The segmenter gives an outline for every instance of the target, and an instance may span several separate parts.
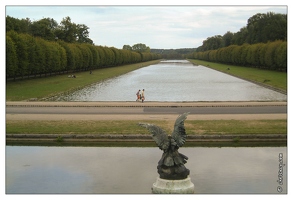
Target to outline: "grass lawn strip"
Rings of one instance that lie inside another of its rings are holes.
[[[31,79],[12,81],[6,82],[6,101],[20,101],[33,99],[36,100],[41,100],[61,94],[75,91],[76,90],[81,89],[92,84],[127,73],[134,70],[157,63],[161,60],[155,60],[157,61],[152,61],[122,66],[106,68],[99,69],[93,70],[91,75],[89,71],[81,72],[77,72],[73,74],[77,77],[75,78],[68,78],[68,74],[63,74],[54,76]]]
[[[287,73],[285,72],[281,72],[269,70],[254,68],[250,67],[246,67],[231,65],[216,63],[199,60],[188,60],[191,62],[198,65],[202,65],[228,74],[242,78],[246,80],[249,80],[253,82],[256,82],[264,86],[266,85],[274,88],[279,89],[285,93],[286,93],[287,89]]]
[[[133,120],[127,121],[123,120],[105,121],[71,121],[67,120],[49,121],[41,121],[28,120],[20,121],[8,120],[6,123],[6,134],[116,134],[131,135],[140,134],[145,135],[150,133],[147,130],[139,127],[138,124],[141,121]],[[188,135],[226,135],[249,134],[287,134],[287,120],[187,120],[185,123],[186,130]],[[171,133],[173,128],[173,120],[172,122],[164,120],[146,120],[144,122],[158,125],[167,131],[167,133]]]

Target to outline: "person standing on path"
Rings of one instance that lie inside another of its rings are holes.
[[[141,93],[141,97],[142,103],[144,102],[145,98],[145,90],[143,89]]]
[[[137,101],[141,100],[140,99],[140,88],[136,94],[137,96],[136,102]]]

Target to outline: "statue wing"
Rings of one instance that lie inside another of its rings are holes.
[[[165,150],[167,150],[169,148],[170,142],[168,138],[168,136],[165,131],[158,126],[151,124],[143,123],[139,123],[139,125],[148,129],[148,130],[152,135],[152,137],[156,143],[159,148],[164,151]]]
[[[172,137],[175,141],[179,147],[183,146],[186,140],[186,134],[184,124],[184,122],[187,117],[187,115],[190,113],[185,113],[179,116],[178,117],[175,122],[174,127],[173,134],[172,132]]]

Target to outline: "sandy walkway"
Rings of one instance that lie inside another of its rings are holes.
[[[6,102],[6,106],[21,107],[72,107],[73,110],[75,106],[76,107],[131,107],[154,107],[228,107],[239,106],[243,107],[248,106],[286,106],[288,102],[147,102],[143,103],[137,102]],[[133,114],[6,114],[6,120],[98,120],[96,121],[105,120],[170,120],[174,121],[179,114]],[[187,120],[253,120],[276,119],[287,119],[287,114],[195,114],[190,114]]]

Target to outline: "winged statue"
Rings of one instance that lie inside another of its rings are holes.
[[[184,179],[188,176],[190,172],[184,165],[187,161],[188,157],[178,152],[179,147],[181,147],[185,144],[186,138],[186,133],[184,125],[184,121],[189,113],[184,113],[177,118],[174,125],[174,129],[171,135],[167,135],[167,134],[163,129],[156,125],[152,124],[143,123],[139,123],[139,125],[148,129],[157,145],[163,152],[162,156],[158,163],[157,167],[160,178],[165,179],[173,180]]]

